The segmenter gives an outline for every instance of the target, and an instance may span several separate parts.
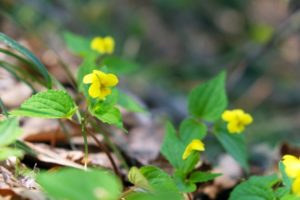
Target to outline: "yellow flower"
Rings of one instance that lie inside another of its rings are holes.
[[[222,119],[227,122],[228,122],[227,127],[229,133],[240,133],[244,131],[246,125],[248,125],[252,123],[253,121],[253,119],[251,115],[247,113],[240,109],[236,109],[232,110],[226,110],[222,115]]]
[[[295,195],[300,196],[300,176],[298,176],[293,182],[292,187],[292,191]]]
[[[182,156],[183,161],[184,160],[188,158],[190,154],[194,151],[204,151],[205,149],[204,143],[200,140],[199,139],[195,139],[193,140],[192,140],[188,146],[186,148]]]
[[[105,99],[105,97],[109,95],[112,92],[110,88],[118,84],[118,78],[113,74],[107,74],[101,71],[97,70],[93,70],[93,72],[84,76],[83,81],[83,83],[87,84],[91,84],[88,91],[89,95],[93,98]]]
[[[91,42],[91,49],[92,49],[102,54],[112,54],[114,52],[115,42],[113,38],[109,36],[105,36],[107,37],[95,37]]]
[[[292,184],[292,192],[297,195],[300,196],[300,159],[292,155],[284,155],[283,158],[282,163],[283,163],[285,167],[285,171],[288,177],[289,176],[291,178],[295,179],[294,180]]]
[[[292,155],[284,155],[283,158],[282,163],[283,163],[285,167],[285,171],[287,175],[291,178],[293,178],[300,177],[300,159]]]

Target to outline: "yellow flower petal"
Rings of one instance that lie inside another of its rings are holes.
[[[113,74],[108,74],[106,75],[105,76],[101,81],[102,84],[109,87],[109,86],[113,86],[117,85],[119,81],[118,80],[117,76],[116,76]]]
[[[235,120],[235,118],[236,118],[234,113],[231,111],[227,110],[223,112],[222,117],[223,120],[229,122],[233,120]]]
[[[292,178],[294,178],[300,175],[300,160],[296,157],[292,155],[286,155],[284,156],[282,161],[285,167],[285,171],[288,176]]]
[[[228,122],[227,127],[229,133],[240,133],[244,131],[246,125],[248,125],[252,123],[253,121],[253,119],[251,115],[247,113],[246,113],[241,109],[236,109],[232,110],[228,110],[224,111],[222,115],[222,119],[227,122]]]
[[[92,74],[89,74],[85,75],[83,79],[83,83],[87,84],[92,83],[95,75],[91,73]]]
[[[251,124],[253,121],[253,120],[252,116],[248,114],[243,114],[245,115],[241,116],[240,121],[241,119],[241,122],[245,125]]]
[[[108,36],[104,38],[104,42],[107,55],[108,54],[112,54],[114,50],[115,44],[115,42],[113,38],[109,36]]]
[[[204,143],[201,140],[195,139],[190,142],[190,143],[186,148],[182,156],[183,161],[184,160],[188,158],[190,154],[194,151],[204,151],[205,149]]]
[[[100,93],[100,84],[97,82],[95,82],[91,84],[88,91],[89,95],[93,98],[95,98],[99,97]]]
[[[109,93],[110,95],[112,91],[110,90],[112,89],[106,88],[102,88],[101,90],[100,88],[100,93],[98,97],[100,98],[98,99],[105,99],[105,97],[109,95]]]
[[[298,176],[294,181],[292,185],[292,191],[295,195],[300,196],[300,176]]]
[[[91,83],[90,87],[89,88],[89,95],[93,98],[105,99],[105,97],[112,93],[110,86],[111,88],[117,84],[118,84],[118,77],[113,74],[107,74],[99,70],[93,70],[93,72],[92,73],[85,76],[83,80],[83,83],[87,84]]]
[[[232,134],[236,133],[240,133],[243,132],[245,128],[244,127],[243,125],[238,123],[239,122],[234,121],[229,123],[228,122],[227,128],[229,132],[230,133],[234,133]]]
[[[95,37],[91,42],[91,49],[95,50],[96,51],[97,51],[102,54],[103,53],[105,53],[105,44],[103,38],[99,37]]]

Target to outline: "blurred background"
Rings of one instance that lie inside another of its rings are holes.
[[[178,122],[187,115],[186,106],[187,94],[193,87],[202,82],[209,79],[225,68],[228,72],[228,91],[230,102],[230,108],[242,108],[254,115],[254,123],[247,132],[248,143],[255,145],[265,144],[271,149],[280,145],[285,141],[295,145],[299,144],[300,110],[300,38],[299,34],[300,24],[300,1],[294,0],[160,0],[145,1],[135,0],[76,0],[70,1],[48,0],[0,0],[0,31],[28,46],[64,84],[69,84],[58,66],[60,62],[66,63],[75,71],[80,61],[67,50],[63,38],[63,32],[68,31],[88,37],[111,35],[116,39],[116,54],[134,61],[139,65],[138,69],[123,78],[122,87],[139,97],[149,108],[153,112],[160,116],[167,116]]]

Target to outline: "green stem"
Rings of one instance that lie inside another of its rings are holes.
[[[87,167],[88,155],[88,146],[87,135],[85,125],[85,118],[82,118],[81,114],[80,113],[78,109],[76,112],[76,113],[78,120],[80,124],[81,129],[84,140],[84,164],[85,168]]]

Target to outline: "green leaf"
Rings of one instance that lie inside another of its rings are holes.
[[[206,126],[202,123],[190,118],[183,120],[180,125],[179,131],[180,135],[180,139],[186,143],[184,144],[188,144],[194,139],[198,139],[202,140],[206,135],[207,130]]]
[[[216,127],[215,132],[216,130],[215,135],[218,140],[222,145],[227,152],[247,171],[249,170],[248,159],[246,144],[244,134],[230,134],[225,127]]]
[[[106,109],[100,109],[95,111],[94,114],[98,119],[105,123],[112,124],[110,125],[115,125],[120,128],[124,127],[123,126],[122,117],[121,113],[118,108],[114,107],[110,107]]]
[[[108,56],[110,57],[105,57],[103,60],[103,64],[107,67],[110,72],[117,74],[129,74],[134,71],[138,68],[138,65],[132,61],[127,60],[122,58],[113,56]]]
[[[118,104],[127,110],[133,112],[144,112],[146,111],[145,108],[132,97],[123,92],[119,91],[119,93]]]
[[[145,166],[140,169],[140,173],[145,177],[149,184],[151,188],[151,190],[139,192],[135,192],[126,197],[127,200],[141,200],[147,199],[155,200],[153,199],[162,200],[168,199],[177,200],[183,200],[183,198],[176,186],[176,185],[173,179],[166,173],[160,169],[156,167],[152,166]]]
[[[223,175],[219,173],[202,172],[196,171],[198,172],[193,172],[190,176],[189,180],[193,183],[201,183],[213,180],[214,179],[217,177]]]
[[[177,186],[177,187],[180,191],[181,192],[187,193],[190,192],[194,192],[197,188],[196,184],[192,183],[190,180],[186,179],[186,176],[182,171],[178,170],[173,174],[173,178]]]
[[[270,176],[266,176],[262,177],[254,176],[252,177],[248,180],[240,184],[231,192],[229,200],[275,200],[276,198],[275,194],[272,188],[279,180],[277,176],[276,175],[272,175]]]
[[[0,121],[0,147],[6,146],[14,142],[21,134],[22,133],[20,128],[19,127],[18,121],[17,118],[12,117],[2,121]]]
[[[195,116],[204,119],[208,121],[214,121],[218,119],[224,110],[227,106],[227,98],[225,88],[225,79],[226,73],[222,72],[216,76],[216,77],[209,81],[200,85],[191,91],[188,98],[188,104],[189,112]]]
[[[5,160],[9,157],[13,156],[17,157],[21,157],[23,156],[23,152],[21,150],[13,148],[5,147],[0,147],[0,161],[4,161]]]
[[[97,200],[101,199],[110,200],[115,200],[119,199],[122,189],[120,181],[113,175],[106,171],[102,170],[93,170],[83,171],[75,169],[67,168],[59,171],[42,173],[37,175],[37,181],[42,187],[46,192],[47,194],[57,200],[63,200],[67,199],[72,200],[81,200],[85,199],[92,200]]]
[[[0,32],[0,40],[13,49],[17,51],[23,55],[29,60],[33,63],[34,70],[38,71],[44,78],[49,89],[52,87],[52,83],[51,78],[46,68],[39,60],[36,56],[27,49],[19,44],[14,40],[3,33]]]
[[[70,32],[64,32],[63,35],[65,41],[69,50],[73,53],[79,55],[84,56],[88,54],[92,51],[90,47],[90,39],[88,39]]]
[[[128,174],[128,178],[129,182],[130,182],[136,186],[144,189],[151,190],[153,189],[150,186],[148,181],[140,171],[137,167],[132,167],[129,172]]]
[[[9,113],[15,116],[33,117],[48,118],[71,118],[76,110],[75,104],[73,100],[68,93],[62,90],[47,90],[49,91],[40,92],[32,96],[23,103],[20,108],[12,111]]]
[[[285,167],[283,163],[280,161],[278,166],[281,174],[282,178],[283,187],[279,187],[276,191],[277,196],[281,198],[284,196],[288,195],[290,193],[292,186],[293,180],[289,177],[287,175],[285,171]]]
[[[173,167],[177,169],[182,171],[185,175],[186,174],[191,171],[199,160],[199,152],[192,152],[192,154],[185,160],[182,159],[182,156],[185,149],[189,142],[180,140],[177,134],[175,129],[171,123],[166,124],[166,131],[165,135],[161,149],[161,153],[163,154]]]

